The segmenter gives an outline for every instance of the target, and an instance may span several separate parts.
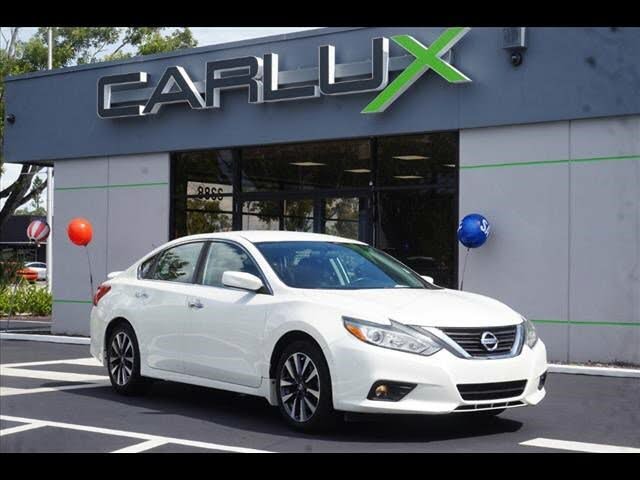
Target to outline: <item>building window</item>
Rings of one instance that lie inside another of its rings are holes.
[[[371,169],[371,159],[370,142],[366,140],[336,141],[246,148],[241,150],[242,166],[242,192],[297,190],[326,189],[364,187],[368,186]]]
[[[206,232],[227,231],[232,229],[234,164],[232,150],[218,150],[216,151],[200,151],[174,154],[172,161],[173,188],[172,197],[172,211],[180,213],[173,217],[172,238]]]
[[[231,149],[177,153],[172,156],[172,238],[199,233],[233,230],[285,230],[324,233],[365,241],[396,257],[420,274],[433,276],[440,285],[454,288],[457,284],[458,152],[458,132],[417,134]]]

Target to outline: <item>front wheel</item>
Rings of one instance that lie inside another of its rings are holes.
[[[143,393],[149,387],[150,381],[140,375],[140,355],[136,337],[132,328],[129,324],[123,323],[114,328],[109,338],[107,353],[107,366],[110,380],[113,387],[118,393],[125,395],[133,395]]]
[[[281,414],[289,426],[300,431],[310,432],[325,429],[335,424],[337,417],[333,409],[331,382],[328,367],[324,356],[319,348],[311,342],[303,341],[296,341],[287,347],[280,356],[276,369],[276,386],[278,403]]]

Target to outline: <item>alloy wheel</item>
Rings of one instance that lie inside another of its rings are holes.
[[[130,338],[126,333],[121,331],[116,334],[111,342],[109,358],[109,367],[111,375],[117,385],[122,386],[126,385],[129,381],[132,375],[134,367],[134,351],[133,344]]]
[[[314,414],[319,404],[320,398],[320,379],[317,367],[310,357],[305,354],[300,352],[296,352],[289,356],[283,365],[279,378],[279,391],[283,407],[288,415],[296,422],[307,422]]]

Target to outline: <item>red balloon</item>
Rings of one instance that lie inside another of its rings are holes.
[[[68,223],[67,231],[69,239],[75,244],[81,246],[86,246],[92,241],[92,224],[86,218],[74,218]]]

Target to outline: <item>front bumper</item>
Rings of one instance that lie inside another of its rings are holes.
[[[334,408],[339,411],[381,413],[426,414],[442,414],[496,408],[508,408],[538,404],[545,397],[546,391],[538,388],[540,376],[547,370],[546,348],[540,339],[532,349],[525,345],[520,355],[511,358],[493,359],[465,359],[457,357],[444,349],[428,357],[387,349],[367,344],[354,338],[347,337],[332,344],[331,351],[333,355],[332,381]],[[476,384],[519,381],[526,380],[526,385],[521,395],[505,398],[471,401],[465,401],[458,390],[458,384]],[[378,380],[412,383],[417,386],[400,401],[367,400],[367,396],[373,384]]]

